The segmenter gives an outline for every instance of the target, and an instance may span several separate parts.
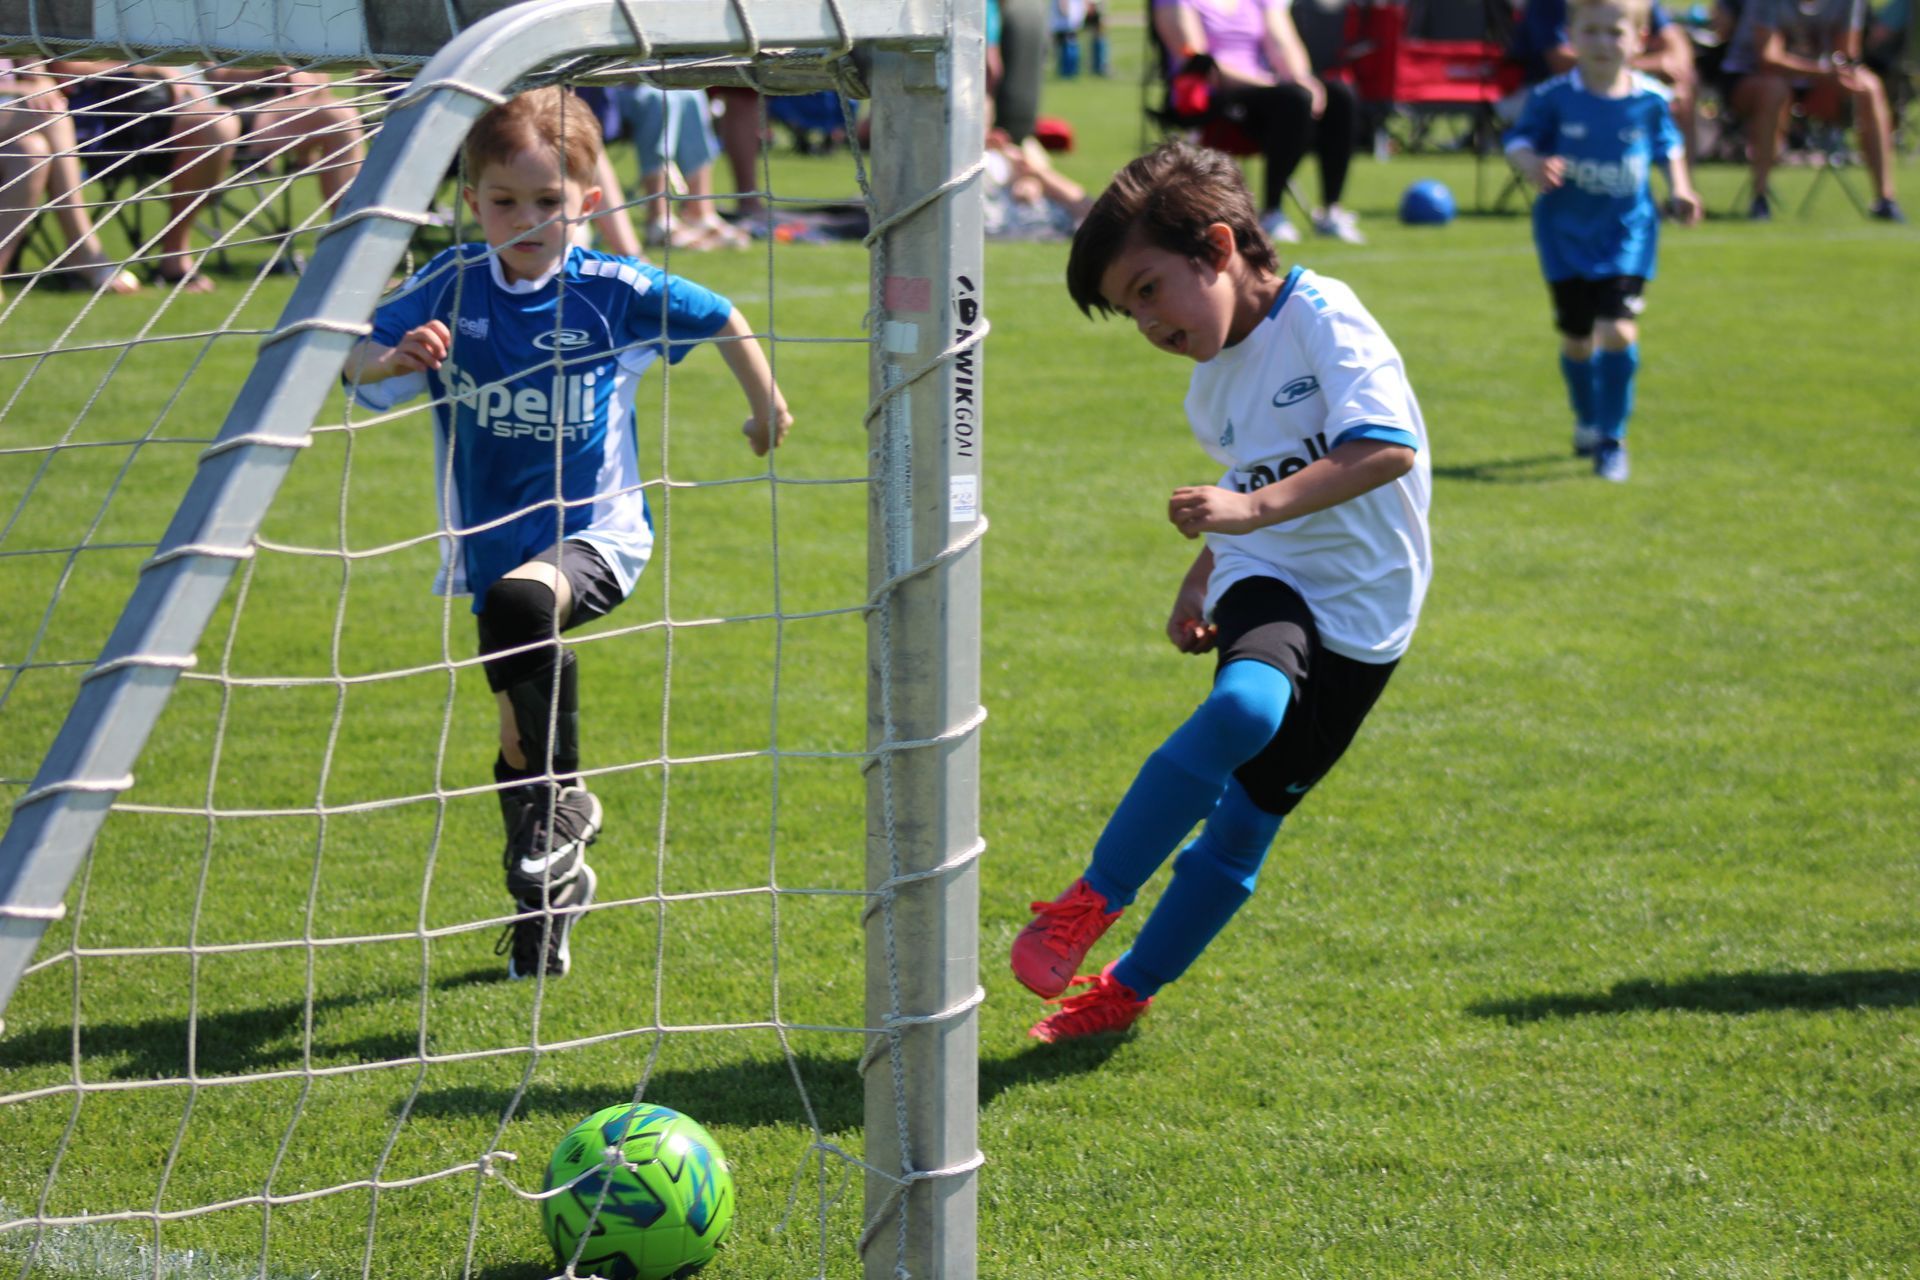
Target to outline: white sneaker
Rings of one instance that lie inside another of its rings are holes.
[[[1261,227],[1271,241],[1276,244],[1288,244],[1299,243],[1301,239],[1300,233],[1291,223],[1283,211],[1275,209],[1264,214],[1261,219]]]
[[[1575,456],[1589,459],[1597,452],[1605,439],[1599,427],[1585,424],[1576,424],[1573,434],[1573,448]]]
[[[1313,228],[1318,234],[1335,238],[1349,244],[1362,245],[1366,243],[1366,238],[1358,229],[1356,216],[1350,211],[1336,205],[1316,212],[1312,219]]]

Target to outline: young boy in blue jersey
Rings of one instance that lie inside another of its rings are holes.
[[[1673,215],[1688,226],[1700,218],[1701,203],[1692,186],[1682,139],[1668,112],[1668,93],[1659,83],[1632,70],[1649,0],[1570,0],[1568,28],[1577,63],[1571,71],[1535,86],[1507,143],[1508,157],[1523,177],[1541,193],[1532,210],[1534,238],[1562,337],[1561,366],[1575,417],[1574,447],[1578,456],[1592,456],[1596,475],[1621,483],[1629,476],[1625,437],[1639,361],[1636,317],[1642,312],[1644,285],[1654,274],[1660,212],[1652,197],[1650,171],[1655,165],[1667,169]]]
[[[783,440],[792,420],[749,322],[723,297],[645,263],[576,247],[569,233],[597,210],[601,134],[592,113],[569,91],[549,87],[524,94],[482,115],[464,143],[465,197],[486,242],[456,246],[436,256],[376,311],[371,335],[352,349],[343,373],[360,403],[382,410],[428,391],[434,402],[437,475],[449,548],[437,591],[472,594],[485,673],[499,705],[500,747],[494,769],[506,831],[505,880],[520,913],[502,940],[510,979],[568,972],[570,926],[592,901],[597,880],[583,853],[602,828],[602,806],[581,781],[575,655],[558,641],[561,632],[608,613],[631,592],[651,553],[653,534],[639,474],[633,416],[638,379],[659,359],[677,363],[700,341],[714,340],[749,403],[743,433],[761,456]]]
[[[1212,689],[1191,716],[1149,757],[1097,840],[1084,873],[1053,901],[1032,903],[1033,918],[1011,947],[1012,972],[1031,991],[1061,1005],[1029,1033],[1048,1043],[1127,1028],[1162,988],[1182,975],[1253,892],[1262,862],[1284,818],[1341,758],[1411,640],[1432,568],[1427,524],[1430,472],[1424,423],[1397,350],[1346,285],[1298,267],[1283,274],[1235,163],[1224,156],[1176,142],[1130,163],[1094,205],[1072,243],[1066,283],[1081,310],[1128,317],[1155,348],[1196,362],[1184,409],[1199,444],[1226,472],[1217,484],[1173,488],[1167,517],[1182,536],[1206,541],[1179,586],[1165,632],[1181,653],[1217,655]],[[1087,953],[1196,823],[1204,825],[1175,861],[1171,879],[1129,951],[1095,975],[1075,976]]]

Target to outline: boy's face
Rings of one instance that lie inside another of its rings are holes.
[[[1237,294],[1232,277],[1223,269],[1225,261],[1207,262],[1157,247],[1136,231],[1100,278],[1100,294],[1117,313],[1132,320],[1143,336],[1157,348],[1201,363],[1211,359],[1244,335],[1233,333]],[[1232,231],[1219,223],[1212,230],[1224,233],[1228,254],[1232,244]]]
[[[1621,72],[1640,49],[1639,24],[1634,14],[1626,7],[1611,3],[1574,6],[1570,18],[1569,38],[1579,65],[1588,78],[1610,80]]]
[[[496,251],[507,280],[536,279],[550,270],[564,255],[568,242],[568,221],[575,222],[598,208],[602,194],[599,188],[586,186],[566,175],[559,155],[542,147],[520,151],[508,159],[484,164],[475,184],[464,189],[464,196],[480,225],[487,244]]]

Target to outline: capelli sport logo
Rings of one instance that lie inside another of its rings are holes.
[[[538,349],[551,352],[575,350],[588,345],[593,340],[587,332],[568,329],[558,329],[536,335],[532,341]]]
[[[1315,394],[1319,389],[1317,377],[1308,375],[1289,380],[1277,391],[1272,401],[1273,407],[1286,407],[1297,403]]]

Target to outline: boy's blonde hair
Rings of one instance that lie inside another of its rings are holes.
[[[1575,10],[1603,5],[1609,5],[1622,11],[1636,27],[1644,27],[1650,17],[1651,7],[1651,0],[1567,0],[1567,12],[1570,23]]]
[[[603,141],[597,118],[578,96],[560,86],[533,89],[485,112],[472,127],[462,148],[466,183],[477,183],[486,164],[507,161],[523,151],[542,149],[559,154],[566,178],[591,186],[596,182]]]

